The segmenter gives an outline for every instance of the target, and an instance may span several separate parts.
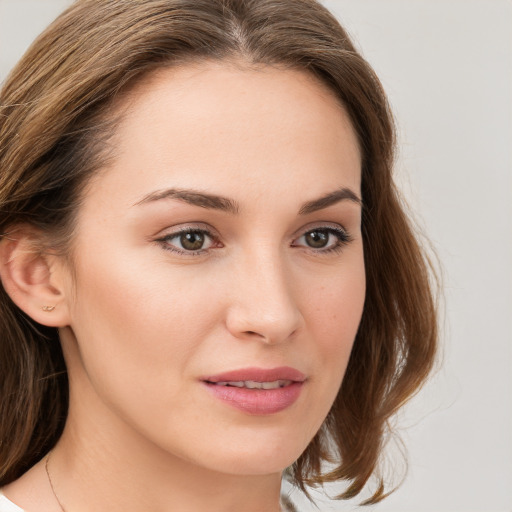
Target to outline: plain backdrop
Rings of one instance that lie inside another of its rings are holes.
[[[441,260],[444,274],[445,310],[442,363],[435,376],[398,419],[398,427],[408,451],[408,474],[401,488],[385,501],[366,510],[396,512],[512,512],[512,90],[512,2],[505,0],[325,0],[325,4],[337,15],[380,77],[388,93],[397,118],[401,141],[397,177],[423,231],[430,237]],[[0,82],[36,35],[70,2],[65,0],[0,0]],[[315,493],[321,511],[359,510],[357,502],[333,502]],[[389,473],[399,475],[402,465],[397,447],[389,446]],[[316,510],[303,502],[302,511]],[[326,491],[334,494],[341,489],[330,488]]]

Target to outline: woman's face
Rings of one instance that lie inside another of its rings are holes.
[[[101,425],[102,436],[147,443],[170,458],[227,473],[260,474],[281,471],[299,456],[320,427],[340,387],[361,316],[365,292],[360,195],[360,156],[356,137],[344,110],[325,87],[303,72],[267,67],[251,68],[223,63],[206,63],[159,71],[137,86],[122,103],[125,114],[114,139],[115,161],[91,181],[78,214],[73,260],[65,295],[71,324],[61,331],[70,376],[71,400],[69,423]]]

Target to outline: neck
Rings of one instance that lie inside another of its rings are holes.
[[[80,414],[71,409],[63,435],[52,453],[50,470],[56,494],[66,510],[76,512],[131,511],[150,510],[157,512],[167,512],[178,510],[182,512],[263,512],[278,512],[281,477],[279,473],[260,475],[235,475],[219,471],[184,459],[153,444],[118,419],[99,424],[90,416]]]

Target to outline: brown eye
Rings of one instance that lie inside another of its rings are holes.
[[[328,253],[332,251],[340,250],[352,240],[350,236],[342,227],[322,227],[320,228],[312,229],[306,232],[293,242],[292,246],[299,247],[305,247],[313,250],[318,253]]]
[[[203,248],[205,241],[205,237],[204,233],[195,231],[196,232],[189,232],[180,234],[180,241],[181,245],[185,250],[190,251],[195,251],[200,250]]]
[[[207,230],[193,229],[186,229],[163,237],[157,241],[161,243],[164,249],[185,255],[193,255],[206,252],[216,244],[214,237]]]
[[[330,232],[325,230],[313,230],[305,234],[304,237],[306,244],[311,247],[316,249],[320,249],[326,247],[329,242]]]

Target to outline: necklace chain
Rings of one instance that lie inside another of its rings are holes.
[[[48,466],[50,458],[51,452],[49,452],[46,458],[45,463],[45,468],[49,484],[51,488],[53,494],[61,510],[61,512],[66,512],[66,511],[59,498],[55,490],[53,483]],[[288,505],[286,502],[282,505],[286,507]],[[280,510],[284,512],[285,508],[281,508]],[[295,510],[291,508],[290,510]]]
[[[53,494],[57,502],[60,507],[62,512],[66,512],[54,488],[54,487],[50,474],[48,466],[50,458],[51,452],[47,455],[45,463],[45,468],[49,483]]]

